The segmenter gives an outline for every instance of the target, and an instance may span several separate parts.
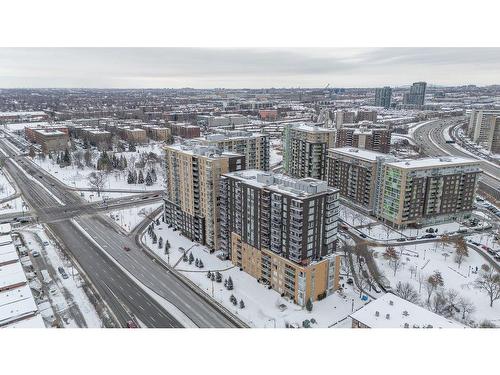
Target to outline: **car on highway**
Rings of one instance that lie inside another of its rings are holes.
[[[131,250],[129,246],[124,246],[123,249],[128,252]]]
[[[31,255],[34,257],[39,257],[40,255],[41,254],[37,251],[35,250],[31,252]]]
[[[407,239],[402,237],[400,238],[399,238],[395,241],[402,242],[407,241],[405,240]]]
[[[159,197],[159,194],[156,194],[152,197]]]
[[[500,253],[497,253],[494,257],[495,260],[499,262],[500,262]]]
[[[147,196],[140,198],[144,200],[150,198]]]
[[[128,320],[127,323],[127,328],[138,328],[137,324],[132,320]]]
[[[423,239],[431,239],[436,238],[436,235],[432,234],[429,233],[429,234],[424,235],[419,238]]]

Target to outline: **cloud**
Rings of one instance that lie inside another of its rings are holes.
[[[0,48],[0,87],[108,87],[112,88],[129,87],[230,87],[323,87],[327,82],[333,86],[354,87],[371,87],[381,85],[400,85],[422,80],[437,84],[454,85],[474,83],[479,85],[494,84],[500,75],[500,48],[268,48],[19,48]]]

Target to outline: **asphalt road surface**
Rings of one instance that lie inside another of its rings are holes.
[[[89,278],[97,291],[115,315],[121,326],[125,326],[127,321],[133,316],[147,327],[182,327],[186,320],[192,322],[191,326],[224,328],[245,326],[243,322],[222,309],[179,278],[172,270],[167,270],[147,256],[131,237],[126,235],[116,224],[106,217],[89,212],[97,207],[87,206],[88,213],[73,220],[60,216],[62,206],[70,210],[80,209],[85,204],[81,198],[53,177],[42,172],[43,178],[22,171],[26,169],[31,172],[37,167],[24,157],[16,155],[15,150],[4,140],[0,138],[0,148],[10,156],[4,158],[4,166],[18,185],[23,197],[34,212],[48,222],[47,226],[65,246]],[[92,239],[80,231],[78,226],[82,227]],[[177,308],[173,310],[169,307],[165,307],[169,303]],[[124,251],[125,246],[129,247],[131,251]],[[160,297],[153,299],[153,293]],[[179,315],[183,315],[181,319],[176,319]],[[162,298],[169,302],[162,303]]]

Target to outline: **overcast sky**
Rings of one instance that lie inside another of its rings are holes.
[[[475,84],[479,85],[500,84],[500,48],[314,48],[266,48],[262,49],[238,48],[75,48],[0,48],[0,88],[24,87],[144,88],[172,88],[189,87],[198,88],[323,87],[329,83],[331,87],[371,87],[383,85],[405,85],[422,80],[432,84],[447,85]]]

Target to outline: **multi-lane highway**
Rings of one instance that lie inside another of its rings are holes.
[[[423,152],[430,156],[443,156],[448,155],[457,156],[475,159],[480,163],[480,166],[484,173],[482,174],[479,189],[484,193],[494,197],[496,199],[500,199],[500,167],[488,161],[457,147],[452,143],[447,143],[444,137],[444,132],[462,123],[465,119],[461,118],[441,119],[435,120],[424,124],[416,129],[413,135],[415,142],[421,147]]]
[[[90,211],[97,208],[82,201],[80,197],[50,175],[45,174],[40,178],[32,173],[37,167],[29,159],[19,155],[5,140],[0,139],[0,148],[4,157],[4,166],[17,184],[21,193],[33,212],[47,222],[46,227],[64,246],[72,257],[79,265],[112,312],[121,326],[125,326],[128,320],[134,317],[143,325],[149,327],[241,327],[246,325],[187,282],[174,271],[152,260],[137,243],[132,236],[127,236],[111,219]],[[85,215],[72,215],[80,210],[87,210]],[[125,246],[131,251],[124,251]]]

